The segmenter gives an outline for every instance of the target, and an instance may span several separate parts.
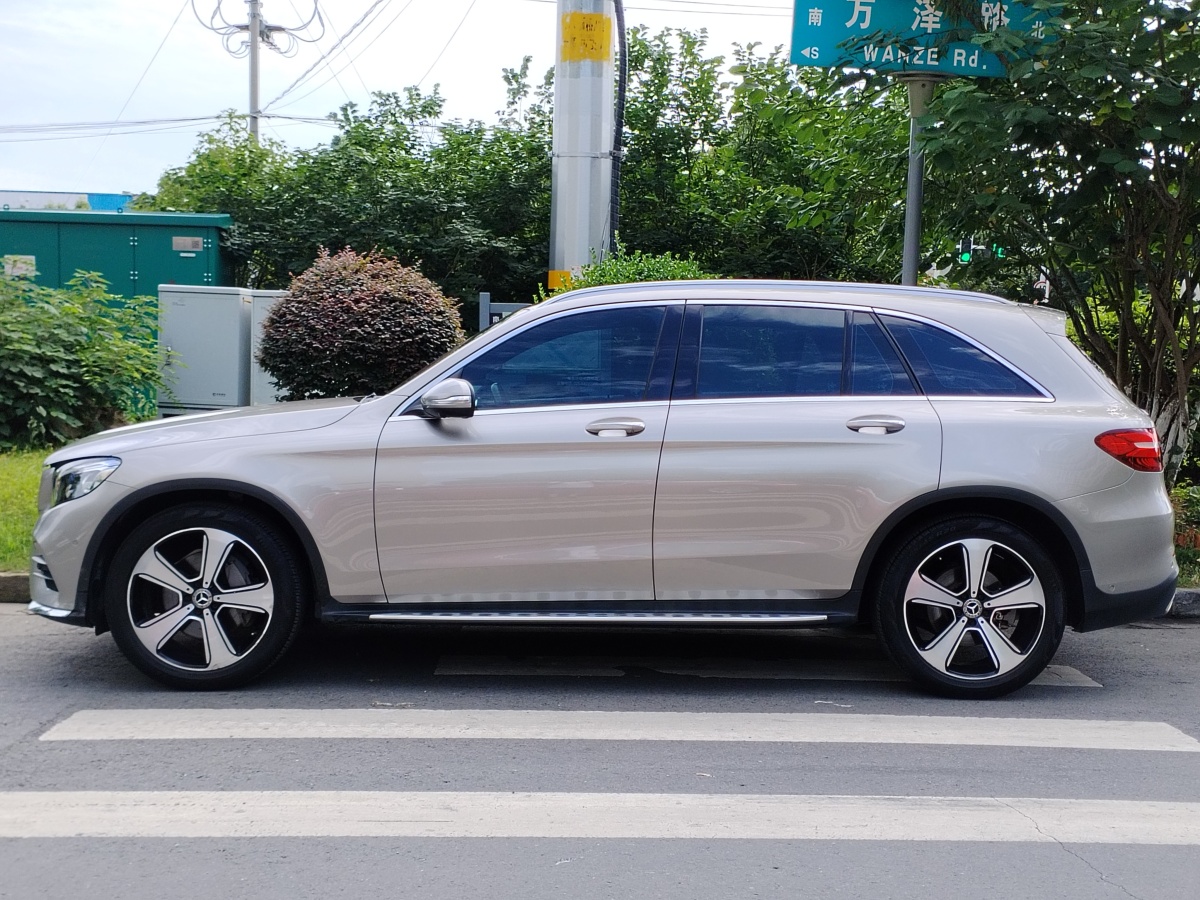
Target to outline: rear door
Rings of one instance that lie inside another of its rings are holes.
[[[864,547],[885,518],[906,501],[938,487],[942,429],[931,405],[919,392],[890,340],[870,311],[777,303],[689,303],[658,478],[654,535],[655,591],[657,600],[784,601],[832,599],[848,591]]]

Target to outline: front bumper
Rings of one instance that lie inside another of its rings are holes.
[[[57,621],[80,626],[86,626],[85,616],[74,609],[74,597],[66,597],[61,593],[48,565],[43,557],[35,554],[31,557],[29,582],[31,602],[28,607],[29,611]]]

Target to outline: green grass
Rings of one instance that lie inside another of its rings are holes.
[[[24,572],[28,570],[32,530],[37,518],[36,499],[42,464],[46,451],[0,453],[0,572]]]

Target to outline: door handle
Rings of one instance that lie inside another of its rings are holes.
[[[864,434],[890,434],[902,430],[905,426],[905,422],[901,417],[886,415],[867,415],[852,419],[846,423],[849,429]]]
[[[630,436],[645,431],[645,423],[639,419],[633,418],[614,417],[600,420],[591,423],[586,426],[586,430],[590,433],[602,437]]]

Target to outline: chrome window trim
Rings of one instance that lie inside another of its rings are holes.
[[[1012,372],[1038,392],[1042,397],[1033,398],[1016,395],[933,394],[924,392],[920,395],[933,399],[957,399],[1030,400],[1037,399],[1053,402],[1056,397],[1036,380],[989,348],[969,336],[946,324],[915,314],[885,308],[873,307],[872,311],[879,316],[889,316],[908,320],[942,330],[964,341]]]
[[[862,396],[884,398],[893,398],[900,396],[909,399],[925,399],[924,395],[919,394],[901,395],[781,395],[746,397],[698,398],[688,398],[671,400],[672,406],[691,405],[736,404],[740,405],[747,404],[817,402],[821,403],[840,402],[850,399],[857,399]]]
[[[955,394],[921,394],[929,400],[941,402],[950,401],[997,402],[1015,403],[1019,402],[1044,404],[1056,402],[1056,398],[1051,395],[1030,396],[1024,395],[977,395]],[[1033,386],[1037,386],[1035,381]]]
[[[1041,404],[1054,402],[1054,398],[1042,396],[1034,397],[1018,395],[952,395],[915,393],[902,395],[890,394],[791,395],[782,395],[763,397],[690,398],[671,400],[672,406],[685,405],[718,404],[726,403],[753,404],[776,402],[794,403],[799,402],[826,402],[854,400],[876,400],[880,401],[895,400],[960,401],[1011,402],[1036,403]]]

